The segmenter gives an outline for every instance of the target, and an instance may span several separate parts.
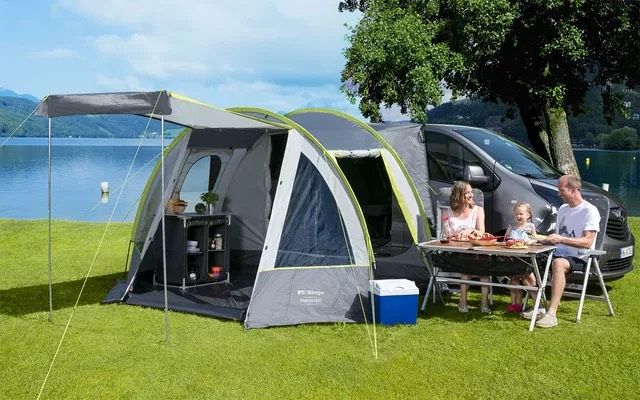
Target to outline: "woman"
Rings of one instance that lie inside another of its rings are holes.
[[[482,207],[475,205],[471,186],[466,181],[456,181],[453,186],[449,200],[451,211],[448,220],[450,231],[456,237],[462,239],[467,238],[470,233],[477,231],[484,232],[485,228],[485,215]],[[458,306],[459,311],[463,313],[468,313],[467,298],[468,284],[460,284],[460,298]],[[486,286],[481,286],[482,298],[482,304],[481,311],[484,313],[491,313],[491,309],[488,302],[489,288]],[[475,276],[462,274],[462,279],[468,280]],[[489,277],[480,277],[481,282],[489,282]]]

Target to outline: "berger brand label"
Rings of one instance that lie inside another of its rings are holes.
[[[298,303],[310,305],[322,303],[322,298],[325,294],[325,291],[322,290],[304,289],[297,290],[298,299]]]

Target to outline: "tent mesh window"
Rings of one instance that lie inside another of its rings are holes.
[[[349,265],[353,264],[351,255],[352,251],[344,224],[339,212],[335,198],[320,173],[306,156],[301,155],[294,182],[290,201],[286,216],[275,264],[275,267],[291,267]]]

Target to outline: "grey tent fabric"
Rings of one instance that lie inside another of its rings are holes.
[[[315,138],[319,140],[322,145],[329,150],[362,150],[377,149],[382,146],[374,137],[367,133],[359,126],[354,122],[337,115],[329,113],[310,112],[297,113],[287,115],[287,117],[299,124],[313,134]]]
[[[271,143],[269,135],[263,135],[247,153],[238,166],[223,203],[223,212],[232,214],[236,217],[232,226],[232,233],[234,237],[234,247],[245,250],[261,250],[264,243],[269,219],[269,213],[271,209],[271,200],[270,196],[271,182],[269,163],[271,151]]]
[[[427,159],[425,155],[425,147],[422,132],[422,125],[413,123],[382,123],[370,125],[379,132],[395,150],[403,160],[411,177],[415,184],[429,219],[433,221],[434,216],[431,201],[430,190],[428,184],[429,180],[427,164]]]
[[[145,114],[168,115],[172,112],[169,102],[169,94],[165,91],[158,91],[156,92],[132,92],[110,93],[80,94],[54,95],[50,95],[42,102],[37,110],[37,115],[52,117],[75,115],[100,114]]]
[[[132,114],[158,116],[163,116],[166,121],[194,128],[239,129],[252,129],[263,128],[264,132],[279,131],[284,129],[220,109],[165,91],[156,92],[134,92],[49,95],[40,105],[36,111],[37,115],[45,116],[50,118],[55,117],[73,115],[104,114]]]
[[[367,287],[361,284],[370,280],[368,267],[325,267],[320,269],[307,269],[301,270],[296,268],[272,271],[259,274],[254,287],[251,306],[245,320],[245,327],[249,329],[280,325],[321,322],[356,322],[363,321],[364,317],[362,306],[368,303]]]

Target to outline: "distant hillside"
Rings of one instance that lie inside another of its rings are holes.
[[[0,87],[0,97],[15,97],[27,99],[35,102],[39,102],[39,99],[34,96],[27,94],[18,94],[8,89],[7,89]]]
[[[94,137],[117,138],[132,138],[139,137],[145,130],[148,119],[140,116],[122,115],[93,115],[89,116],[69,116],[55,118],[52,123],[52,135],[56,137]],[[17,95],[13,92],[4,89],[0,94],[0,136],[10,136],[14,131],[37,106],[40,100],[33,101],[29,95]],[[40,116],[32,115],[15,134],[15,136],[29,137],[48,136],[47,118]],[[160,121],[152,120],[146,132],[161,132]],[[179,127],[173,124],[165,124],[165,131]],[[13,96],[2,96],[6,92],[12,92]]]
[[[444,104],[429,111],[427,120],[432,123],[454,124],[484,127],[502,132],[524,143],[528,144],[527,134],[516,108],[511,110],[505,105],[468,99]],[[568,121],[572,142],[577,145],[590,145],[597,144],[598,139],[611,133],[612,131],[626,126],[640,131],[640,92],[629,90],[624,91],[624,101],[629,111],[629,119],[619,115],[613,120],[611,125],[607,124],[602,114],[602,104],[599,90],[595,89],[589,92],[585,100],[585,112],[576,116],[569,115]]]

